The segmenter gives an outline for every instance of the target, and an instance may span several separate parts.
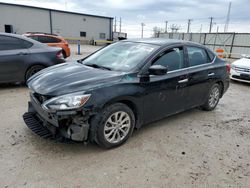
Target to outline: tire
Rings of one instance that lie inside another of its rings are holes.
[[[44,66],[40,65],[35,65],[31,67],[26,71],[25,78],[26,83],[28,79],[36,73],[45,68]]]
[[[206,101],[204,105],[201,106],[201,109],[207,111],[211,111],[215,109],[220,99],[221,93],[221,87],[220,85],[216,83],[217,84],[215,84],[210,88],[208,96]]]
[[[121,145],[128,140],[128,139],[131,135],[134,129],[135,123],[135,117],[133,112],[127,105],[120,103],[115,103],[103,109],[100,113],[96,115],[91,119],[90,126],[90,140],[93,144],[93,141],[101,147],[107,149],[117,147]],[[120,139],[119,141],[119,137],[120,135]]]

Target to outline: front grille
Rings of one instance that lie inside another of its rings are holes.
[[[250,68],[249,68],[235,67],[235,70],[239,72],[241,72],[250,73]]]
[[[234,75],[231,77],[238,79],[249,81],[250,81],[250,77],[246,77]]]
[[[38,118],[36,118],[36,116],[32,113],[31,113],[28,112],[23,115],[23,118],[25,122],[28,127],[29,128],[35,133],[40,136],[44,138],[53,138],[53,136],[51,132],[45,127],[42,124],[42,122],[39,122]]]

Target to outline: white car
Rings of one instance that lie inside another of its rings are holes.
[[[243,58],[240,59],[233,62],[231,66],[230,74],[230,78],[233,80],[249,83],[250,83],[250,55],[242,55]]]

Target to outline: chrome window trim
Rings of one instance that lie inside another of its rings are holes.
[[[189,69],[201,67],[206,66],[210,64],[213,64],[216,58],[216,56],[215,56],[212,62],[207,63],[199,65],[188,67],[176,70],[167,72],[168,73],[172,73],[181,71],[185,70],[189,70]]]
[[[182,68],[180,69],[167,72],[167,74],[172,73],[183,71],[191,69],[193,69],[209,65],[209,64],[213,64],[215,61],[217,57],[215,54],[214,57],[212,61],[204,64],[198,65],[195,66]],[[182,44],[179,44],[175,46],[174,45],[160,50],[157,54],[150,58],[151,59],[147,62],[150,62],[159,54],[169,49],[173,48],[184,47],[182,48],[188,47]],[[142,76],[139,74],[136,76],[140,78]],[[149,75],[151,77],[156,76],[158,75]],[[203,50],[207,50],[201,47],[199,47],[197,48],[202,48]],[[166,75],[162,75],[160,76],[164,76]]]

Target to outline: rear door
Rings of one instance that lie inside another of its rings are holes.
[[[213,80],[216,75],[216,71],[214,70],[213,61],[205,48],[194,46],[186,46],[186,49],[188,57],[188,89],[189,96],[188,97],[188,105],[190,108],[195,106],[202,105],[206,99],[208,93],[211,86],[211,80]]]
[[[10,36],[0,35],[0,82],[6,82],[21,81],[24,79],[23,70],[24,65],[28,54],[29,54],[29,52],[27,48],[28,43],[25,41],[15,37]]]

